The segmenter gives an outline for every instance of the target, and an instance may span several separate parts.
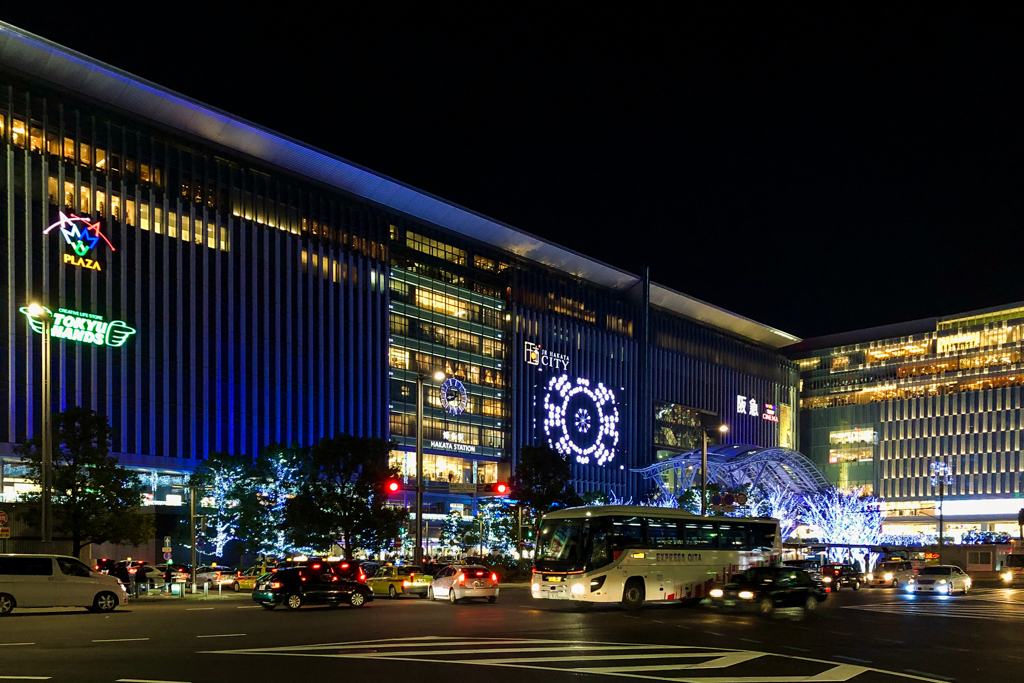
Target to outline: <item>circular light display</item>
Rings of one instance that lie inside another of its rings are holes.
[[[441,402],[446,412],[454,416],[462,414],[468,405],[468,394],[466,389],[462,383],[456,378],[448,378],[441,384],[440,391]]]
[[[599,382],[592,388],[588,379],[578,378],[573,383],[566,374],[552,378],[548,383],[544,401],[545,418],[544,427],[550,446],[565,456],[572,454],[579,464],[589,464],[592,458],[597,465],[602,466],[614,459],[615,451],[619,438],[618,426],[619,414],[614,393]]]

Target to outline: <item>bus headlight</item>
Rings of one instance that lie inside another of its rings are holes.
[[[577,595],[582,595],[585,590],[583,584],[578,583],[572,585],[570,591],[571,589],[572,594]]]
[[[741,599],[754,599],[754,593],[750,591],[740,591],[737,596]]]
[[[724,591],[719,588],[715,588],[710,591],[709,595],[713,598],[720,598],[724,596]]]
[[[1002,574],[1002,579],[1007,582],[1011,582],[1013,579],[1013,573],[1009,571],[1006,572]]]

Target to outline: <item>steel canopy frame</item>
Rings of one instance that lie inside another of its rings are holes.
[[[762,485],[781,488],[797,494],[805,495],[827,488],[829,484],[825,478],[806,456],[793,449],[779,447],[766,448],[750,445],[720,445],[708,447],[708,481],[728,490],[736,490],[748,484],[752,489]],[[674,497],[691,488],[700,474],[702,452],[698,449],[675,456],[644,468],[632,470],[643,475],[646,480],[653,480],[666,495]],[[681,488],[675,492],[669,490],[662,475],[674,469]]]

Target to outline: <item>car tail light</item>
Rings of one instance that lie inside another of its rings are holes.
[[[271,568],[271,573],[275,573],[279,570],[277,568],[273,568],[272,570]]]
[[[221,574],[222,575],[220,571],[217,571],[217,575],[218,579],[221,578]]]
[[[134,574],[137,572],[137,568],[130,568],[129,571],[130,574]]]
[[[459,573],[458,577],[457,578],[459,584],[465,584],[466,577],[464,573]]]
[[[496,573],[492,573],[491,575],[491,579],[492,583],[497,584],[498,582],[498,577]]]
[[[476,576],[483,576],[484,574],[484,572],[482,571],[477,571],[476,574]]]
[[[236,571],[236,575],[237,577],[241,577],[242,576],[242,572],[240,571]]]
[[[318,563],[313,565],[312,564],[312,569],[318,569],[322,566]]]
[[[271,589],[279,589],[283,587],[283,583],[275,581],[270,584]]]
[[[358,579],[359,582],[365,582],[367,578],[367,577],[364,573],[360,572]]]
[[[349,564],[347,563],[342,563],[341,565],[341,569],[345,569],[349,568]]]
[[[404,580],[402,585],[403,585],[404,588],[406,588],[410,587],[411,584],[410,583],[408,580]]]

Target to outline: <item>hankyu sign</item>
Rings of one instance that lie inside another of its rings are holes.
[[[92,314],[60,308],[55,314],[48,309],[43,309],[52,316],[51,337],[101,346],[119,347],[124,345],[130,336],[137,331],[122,321],[106,321],[100,316]],[[25,315],[33,331],[42,335],[44,329],[43,319],[31,313],[28,307],[20,307],[18,311]]]
[[[766,421],[779,423],[778,406],[770,403],[759,404],[755,398],[750,398],[741,395],[737,395],[737,413],[761,418]]]
[[[115,251],[114,247],[102,232],[99,221],[93,223],[90,218],[59,212],[59,220],[43,230],[44,234],[48,234],[55,229],[59,229],[67,244],[71,247],[73,254],[67,253],[63,255],[64,263],[98,271],[102,270],[99,262],[95,257],[95,250],[101,239],[109,246],[111,251]]]
[[[526,363],[532,365],[550,367],[557,370],[568,370],[569,358],[567,355],[548,351],[535,343],[527,341],[525,344],[525,349],[524,358]]]

